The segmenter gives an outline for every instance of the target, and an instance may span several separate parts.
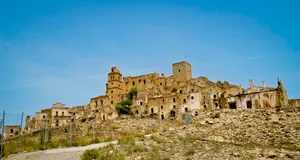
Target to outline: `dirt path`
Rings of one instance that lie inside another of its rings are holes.
[[[79,160],[81,155],[84,151],[88,149],[92,149],[101,148],[106,146],[110,144],[116,144],[119,142],[117,141],[112,141],[110,142],[100,143],[82,147],[62,148],[49,150],[43,151],[34,152],[26,153],[22,153],[14,155],[6,159],[7,160]]]

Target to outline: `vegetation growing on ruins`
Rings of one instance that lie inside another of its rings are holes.
[[[134,103],[132,102],[133,98],[137,96],[137,88],[133,87],[133,89],[132,87],[128,94],[128,98],[127,98],[119,103],[117,104],[116,109],[117,110],[119,114],[132,114],[132,112],[130,108],[130,106]]]

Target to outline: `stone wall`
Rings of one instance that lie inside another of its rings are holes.
[[[288,102],[289,102],[289,106],[292,107],[300,107],[300,99],[289,99]]]
[[[20,125],[6,125],[8,126],[4,126],[4,137],[12,137],[20,134],[21,133],[21,129]]]

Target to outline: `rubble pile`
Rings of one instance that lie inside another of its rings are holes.
[[[221,110],[213,112],[206,112],[195,117],[190,125],[171,127],[164,131],[142,139],[136,139],[134,144],[120,144],[108,152],[124,154],[127,159],[185,159],[237,159],[300,159],[300,112],[294,112],[270,110]],[[131,151],[133,147],[135,150]]]

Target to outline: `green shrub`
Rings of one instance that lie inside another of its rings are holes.
[[[77,138],[72,141],[72,146],[76,146],[74,147],[81,146],[85,146],[90,145],[93,141],[93,140],[82,138]]]
[[[101,143],[101,140],[97,138],[95,139],[95,143]]]
[[[83,159],[81,160],[90,160],[99,159],[100,155],[100,152],[98,150],[94,149],[88,149],[90,150],[86,150],[83,154],[81,158]]]
[[[137,92],[138,92],[137,88],[133,87],[133,89],[132,87],[128,94],[128,98],[124,100],[117,104],[117,106],[115,107],[119,114],[132,114],[132,112],[130,108],[130,107],[133,103],[132,102],[134,96],[137,96]]]
[[[132,101],[130,99],[126,99],[122,101],[118,104],[117,103],[116,110],[117,110],[119,114],[130,114],[132,113],[130,107],[132,105]]]
[[[100,154],[98,159],[101,160],[125,160],[125,159],[124,155],[119,154],[115,153],[111,153],[113,154],[106,152],[104,152],[100,151]]]

